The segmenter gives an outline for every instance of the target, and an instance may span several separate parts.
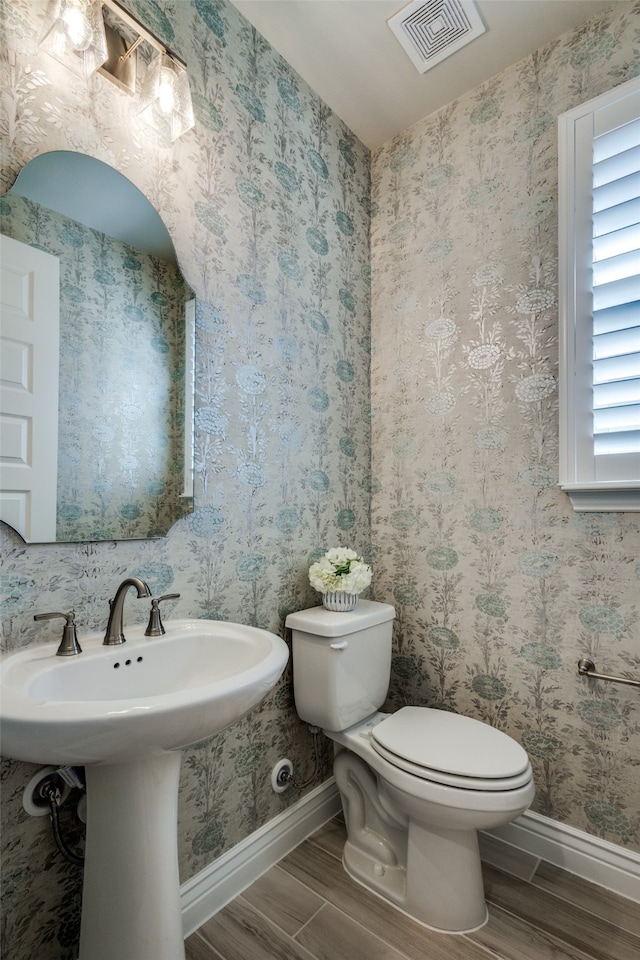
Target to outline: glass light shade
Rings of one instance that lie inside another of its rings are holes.
[[[107,59],[107,46],[100,0],[50,0],[45,19],[44,31],[39,45],[63,64],[80,73],[86,78],[96,71]]]
[[[152,61],[147,68],[140,96],[139,111],[142,120],[157,131],[164,138],[173,141],[195,125],[188,75],[186,69],[166,55],[162,53]]]

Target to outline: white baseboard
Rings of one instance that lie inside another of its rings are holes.
[[[486,832],[490,836],[524,852],[553,864],[596,884],[640,903],[640,854],[581,831],[533,812],[528,811],[510,824]]]
[[[181,898],[184,933],[186,937],[233,899],[341,809],[340,799],[334,779],[330,778],[213,862],[181,887]],[[640,902],[640,855],[533,812],[528,811],[510,824],[488,831],[486,835],[508,847],[512,859],[520,853],[544,860],[632,900]]]
[[[342,807],[334,779],[330,778],[239,843],[181,886],[181,903],[185,938],[244,890],[313,832],[338,813]]]

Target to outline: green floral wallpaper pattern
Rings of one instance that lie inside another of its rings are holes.
[[[138,538],[163,535],[191,506],[191,501],[181,500],[184,478],[184,414],[185,302],[191,297],[175,264],[163,261],[24,198],[13,194],[0,198],[0,229],[8,236],[58,256],[61,270],[60,299],[59,429],[58,446],[56,541],[66,541]]]
[[[55,638],[55,627],[33,622],[33,613],[75,608],[80,633],[105,627],[109,597],[128,573],[146,578],[155,593],[180,592],[165,615],[237,620],[282,633],[285,614],[318,602],[306,579],[309,564],[337,542],[365,552],[369,544],[370,400],[369,152],[230,4],[213,0],[133,0],[127,5],[187,61],[194,92],[196,128],[171,146],[154,140],[139,124],[130,100],[97,75],[86,86],[36,47],[46,4],[29,0],[2,0],[0,4],[2,185],[7,189],[24,163],[38,153],[59,148],[96,156],[124,173],[152,201],[172,235],[180,265],[197,298],[195,488],[194,513],[178,521],[164,540],[28,546],[6,528],[2,532],[3,648],[9,650]],[[279,796],[270,790],[270,771],[278,757],[290,757],[304,780],[313,771],[313,742],[294,711],[290,668],[265,704],[227,732],[186,751],[183,761],[179,816],[179,853],[183,882],[298,798],[295,790]],[[3,958],[19,960],[41,954],[52,960],[75,958],[80,892],[79,872],[56,854],[47,822],[26,816],[20,799],[33,768],[7,759],[2,762],[3,874]],[[129,598],[126,621],[145,621],[148,603]],[[330,749],[323,746],[321,780],[330,774]]]
[[[616,3],[608,12],[549,44],[383,146],[373,157],[372,292],[373,536],[378,552],[376,598],[395,603],[398,613],[390,703],[423,703],[474,716],[511,734],[526,747],[534,768],[537,791],[534,810],[612,842],[640,850],[640,715],[634,690],[579,678],[576,661],[588,654],[604,672],[640,675],[640,514],[579,514],[558,487],[557,330],[557,115],[640,73],[640,4]]]

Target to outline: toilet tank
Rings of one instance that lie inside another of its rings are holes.
[[[393,606],[372,601],[360,600],[355,610],[350,612],[332,612],[319,606],[287,615],[285,625],[292,629],[293,673],[295,704],[300,718],[325,730],[341,731],[364,719],[382,706],[387,694],[390,678],[393,620],[396,614]]]

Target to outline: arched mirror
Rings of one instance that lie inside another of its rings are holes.
[[[66,542],[154,538],[165,535],[174,522],[193,509],[192,429],[195,297],[180,273],[171,239],[160,218],[143,194],[118,171],[91,157],[63,150],[40,155],[24,167],[11,190],[0,199],[3,364],[0,516],[28,542]]]

